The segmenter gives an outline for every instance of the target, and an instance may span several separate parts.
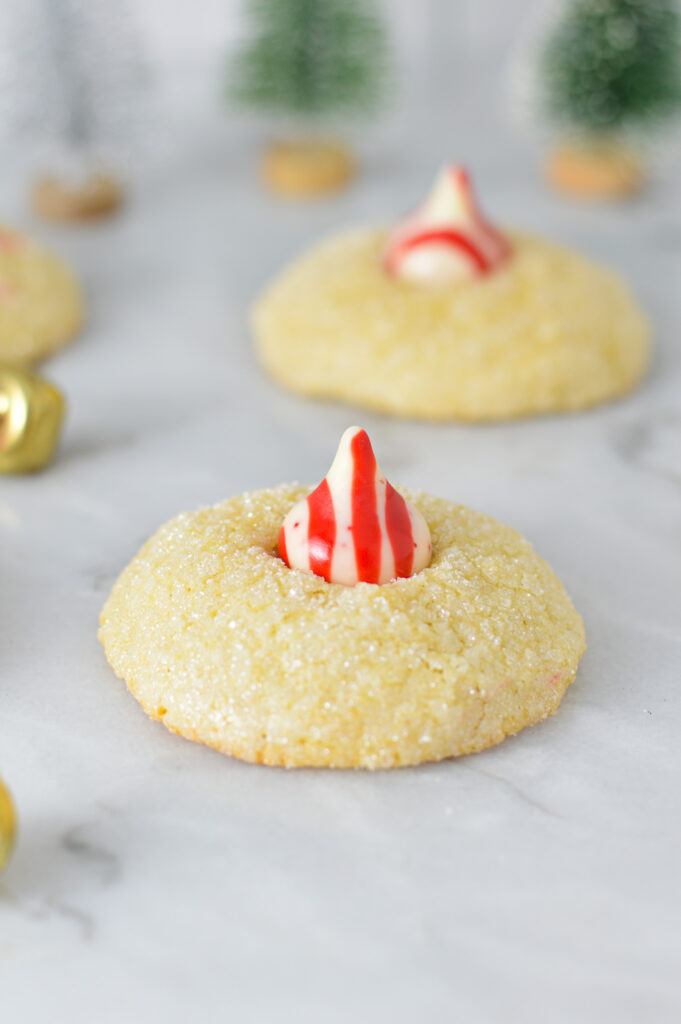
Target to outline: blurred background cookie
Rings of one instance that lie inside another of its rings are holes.
[[[0,227],[0,361],[27,364],[40,360],[68,343],[77,333],[83,322],[83,301],[80,285],[70,268],[57,256],[12,229]]]
[[[634,387],[648,364],[649,332],[647,321],[622,279],[583,256],[542,239],[495,229],[476,206],[465,171],[454,168],[442,173],[427,201],[390,231],[368,228],[342,234],[314,247],[293,262],[261,295],[252,314],[255,342],[262,365],[285,387],[309,395],[339,399],[393,414],[432,419],[489,420],[579,409],[615,398]]]

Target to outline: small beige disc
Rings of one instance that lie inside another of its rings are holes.
[[[641,163],[633,154],[623,147],[611,145],[596,147],[582,147],[575,145],[564,144],[553,149],[548,158],[546,168],[547,177],[553,186],[560,191],[580,197],[605,200],[627,198],[641,190],[644,179]]]
[[[98,173],[90,176],[81,182],[73,183],[54,177],[46,177],[36,182],[32,191],[32,206],[36,213],[45,219],[54,220],[88,220],[106,217],[114,213],[122,203],[123,193],[121,184],[111,175]]]
[[[261,167],[263,179],[271,190],[281,195],[297,198],[312,197],[339,190],[345,186],[355,174],[355,162],[348,148],[340,143],[325,141],[300,141],[292,142],[280,141],[268,147],[263,156]]]
[[[380,585],[341,586],[287,567],[275,551],[283,516],[308,492],[294,485],[244,495],[172,520],[156,533],[120,576],[102,612],[100,634],[109,662],[150,716],[177,733],[243,759],[272,765],[383,768],[421,763],[480,750],[555,712],[584,651],[584,626],[559,580],[518,533],[479,513],[428,495],[402,492],[425,516],[433,541],[432,565],[412,577]]]

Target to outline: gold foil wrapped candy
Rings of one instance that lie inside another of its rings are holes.
[[[2,871],[8,860],[13,846],[16,829],[16,821],[13,803],[7,790],[0,779],[0,871]]]
[[[0,473],[25,473],[40,469],[50,461],[58,444],[65,407],[65,401],[59,390],[47,381],[30,371],[0,364]]]

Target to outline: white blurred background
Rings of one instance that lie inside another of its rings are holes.
[[[503,102],[504,78],[511,52],[539,12],[556,5],[550,0],[378,0],[390,33],[399,71],[396,102],[404,101],[435,84],[445,87],[463,73],[490,81],[490,95],[497,91],[499,102]],[[130,8],[158,88],[167,95],[172,95],[180,106],[214,102],[224,70],[226,54],[238,39],[244,26],[245,0],[195,0],[190,4],[183,0],[137,0]]]
[[[66,50],[85,51],[77,60],[92,63],[90,78],[98,72],[104,82],[119,49],[132,50],[145,74],[144,97],[134,98],[136,116],[151,121],[144,130],[147,137],[162,122],[188,119],[194,122],[238,114],[225,104],[224,87],[229,59],[248,24],[248,0],[93,0],[4,0],[0,8],[0,137],[10,135],[17,122],[23,130],[41,106],[49,108],[64,85],[50,67],[60,46],[62,62],[69,59]],[[471,103],[471,91],[483,95],[490,117],[507,107],[508,73],[511,61],[542,9],[554,7],[556,0],[377,0],[376,6],[383,15],[393,57],[393,72],[381,124],[418,105],[446,109],[453,119]],[[68,39],[78,21],[93,35],[84,46]]]

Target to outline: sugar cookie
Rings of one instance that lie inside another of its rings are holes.
[[[348,148],[340,143],[311,141],[279,142],[268,147],[263,156],[261,170],[263,179],[271,190],[283,196],[294,198],[314,197],[336,191],[344,187],[355,174],[355,162]]]
[[[120,576],[102,612],[100,634],[108,660],[149,715],[177,733],[243,759],[272,765],[382,768],[415,764],[480,750],[555,712],[584,651],[584,627],[558,578],[518,533],[479,513],[432,496],[404,491],[398,492],[427,525],[432,546],[427,567],[386,583],[334,584],[315,572],[312,558],[300,569],[287,566],[277,545],[288,513],[309,495],[309,489],[288,485],[254,492],[175,518],[156,533]],[[353,526],[358,563],[367,544],[369,558],[385,543],[382,528],[356,530],[366,495],[355,502],[351,520],[343,519],[344,498],[334,477],[330,489],[333,545],[341,544],[343,522]],[[381,509],[387,494],[376,466],[376,495],[372,515],[385,525],[390,515]],[[305,527],[316,544],[329,532],[325,529]]]

